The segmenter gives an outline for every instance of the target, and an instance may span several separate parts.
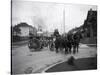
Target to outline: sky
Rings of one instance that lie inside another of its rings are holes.
[[[53,29],[58,29],[60,33],[63,33],[64,31],[64,27],[65,29],[65,32],[69,32],[68,31],[73,28],[78,27],[83,24],[85,19],[86,19],[87,15],[87,14],[91,7],[93,10],[97,10],[97,6],[93,5],[88,5],[72,4],[67,4],[51,3],[40,2],[28,1],[22,1],[12,0],[12,24],[13,26],[22,22],[25,22],[30,25],[37,27],[40,27],[44,30],[42,31],[46,31],[53,32],[55,30]],[[63,26],[65,25],[65,27]]]

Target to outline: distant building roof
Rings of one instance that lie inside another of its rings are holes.
[[[31,27],[34,28],[32,26],[27,24],[28,23],[23,22],[15,26],[22,27]]]

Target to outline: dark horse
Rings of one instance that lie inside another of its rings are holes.
[[[68,37],[57,36],[59,37],[56,37],[55,43],[56,53],[60,52],[59,51],[58,49],[61,49],[59,50],[65,49],[65,55],[67,53],[71,53],[71,49],[72,47],[71,42],[66,38]]]
[[[81,33],[77,32],[74,34],[73,33],[72,39],[73,51],[74,55],[77,51],[77,54],[79,52],[78,48],[79,48],[80,39],[82,38]]]

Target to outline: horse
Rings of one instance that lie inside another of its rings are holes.
[[[59,36],[57,37],[56,37],[54,42],[56,51],[56,53],[60,52],[57,50],[62,47],[61,44],[62,46],[61,37]]]
[[[56,38],[55,43],[56,53],[58,53],[60,48],[60,50],[66,49],[65,50],[65,54],[71,53],[72,44],[71,43],[67,38],[68,37],[63,36],[65,37],[59,36],[57,37]]]
[[[79,45],[81,37],[82,38],[81,34],[77,32],[78,33],[73,34],[73,38],[72,36],[73,42],[72,41],[73,48],[73,52],[75,55],[76,51],[78,54],[79,50]]]

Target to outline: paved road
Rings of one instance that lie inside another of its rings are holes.
[[[66,60],[72,55],[74,54],[68,55],[66,55],[62,52],[57,54],[53,51],[51,51],[47,48],[42,49],[41,51],[37,51],[31,52],[30,51],[26,43],[25,45],[17,47],[12,47],[12,72],[15,74],[31,73],[37,73],[41,72],[46,68],[53,64]],[[97,51],[96,52],[96,47],[89,47],[85,45],[81,44],[79,49],[79,53],[74,55],[76,59],[80,58],[84,58],[91,57],[95,56],[95,55]]]

